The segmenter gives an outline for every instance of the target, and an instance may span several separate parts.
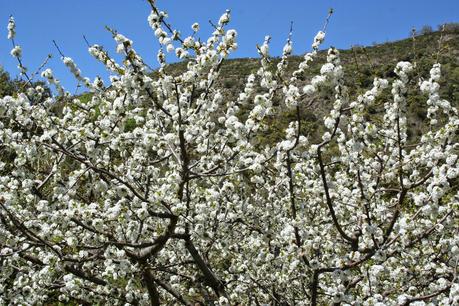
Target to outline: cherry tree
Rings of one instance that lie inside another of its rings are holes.
[[[290,35],[276,65],[269,54],[269,36],[257,47],[261,62],[257,72],[249,75],[239,95],[228,97],[218,85],[222,64],[237,47],[237,30],[229,29],[230,11],[226,11],[214,25],[213,34],[206,40],[197,39],[200,24],[192,24],[193,35],[184,37],[167,22],[168,15],[149,0],[151,11],[148,20],[161,47],[156,55],[160,68],[153,72],[134,48],[133,41],[111,28],[117,51],[125,60],[119,62],[101,45],[89,45],[89,52],[108,69],[110,84],[84,77],[74,60],[61,53],[63,63],[81,84],[94,94],[88,103],[71,96],[44,62],[41,75],[55,90],[55,97],[43,97],[43,88],[32,86],[16,95],[0,98],[0,305],[26,305],[62,303],[122,305],[449,305],[459,304],[458,161],[458,111],[439,95],[440,64],[435,62],[428,76],[415,76],[415,64],[401,61],[395,66],[393,81],[375,77],[372,88],[362,89],[354,96],[348,88],[338,49],[330,48],[318,75],[305,82],[304,76],[317,57],[329,22],[314,38],[311,50],[292,74],[287,72],[293,44]],[[419,90],[425,95],[428,118],[426,133],[413,140],[408,140],[407,98]],[[331,106],[323,121],[325,131],[318,142],[302,129],[304,110],[313,112],[317,101]],[[258,141],[269,128],[269,118],[286,107],[296,114],[280,140],[272,144]],[[8,24],[8,37],[13,43],[11,55],[17,59],[21,73],[30,83],[37,73],[29,74],[22,62],[22,49],[15,41],[15,21],[12,16]],[[186,70],[176,74],[168,73],[166,60],[169,53],[186,62]],[[383,105],[383,115],[368,116],[366,111],[376,104]]]

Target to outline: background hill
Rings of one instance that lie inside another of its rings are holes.
[[[352,98],[366,90],[371,88],[374,77],[382,77],[391,80],[395,75],[393,71],[398,61],[409,61],[416,64],[415,77],[411,84],[413,89],[417,86],[417,82],[420,77],[428,78],[430,69],[436,61],[442,64],[441,92],[442,98],[448,100],[454,107],[459,107],[459,24],[449,24],[443,32],[437,31],[426,31],[413,37],[398,41],[378,44],[371,46],[355,46],[350,49],[340,51],[346,77],[345,79],[350,90]],[[228,99],[235,99],[243,87],[249,74],[256,72],[260,65],[258,58],[229,59],[223,63],[217,88],[223,88],[224,94]],[[302,119],[306,122],[303,125],[304,133],[309,135],[314,139],[322,134],[322,125],[321,118],[331,107],[331,101],[324,100],[319,96],[310,108],[302,109]],[[427,96],[421,95],[417,89],[418,94],[410,97],[407,110],[410,136],[420,135],[424,128],[427,107],[425,103]],[[278,111],[270,119],[264,141],[275,141],[281,137],[289,122],[295,118],[295,113],[283,107],[278,107]],[[307,72],[302,82],[306,85],[314,75],[319,74],[320,68],[326,61],[327,50],[323,50]],[[383,102],[391,99],[390,90],[387,90],[380,99],[379,104],[369,110],[369,115],[378,116],[382,111]],[[174,75],[178,74],[186,69],[186,62],[167,65],[166,71]],[[303,59],[303,56],[292,56],[289,60],[289,65],[287,71],[291,74]],[[273,68],[278,63],[279,58],[273,58],[272,63]],[[243,108],[240,115],[245,116],[245,112]]]

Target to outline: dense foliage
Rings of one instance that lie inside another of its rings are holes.
[[[42,99],[46,99],[46,98],[51,96],[51,93],[49,89],[43,81],[30,81],[32,82],[16,79],[11,79],[10,75],[0,66],[0,97],[13,96],[19,92],[22,92],[30,88],[33,88],[33,90],[38,90],[42,91]]]
[[[148,20],[162,48],[158,52],[159,72],[153,73],[135,51],[132,40],[109,28],[124,60],[118,64],[101,45],[91,45],[88,51],[110,71],[110,85],[83,77],[75,62],[62,54],[62,60],[79,82],[94,93],[85,100],[70,97],[49,68],[40,75],[56,88],[56,97],[45,97],[37,86],[0,99],[0,304],[22,305],[64,303],[122,305],[198,304],[215,305],[452,305],[459,303],[458,167],[458,110],[440,95],[441,65],[435,62],[427,75],[420,75],[416,62],[400,61],[395,65],[391,79],[376,76],[368,88],[348,87],[353,80],[344,73],[338,49],[329,48],[325,62],[313,77],[305,79],[325,37],[326,25],[313,39],[312,48],[290,72],[292,43],[289,36],[280,60],[273,62],[269,54],[269,36],[257,47],[262,61],[256,73],[250,74],[238,95],[228,99],[218,81],[224,60],[237,48],[237,31],[228,28],[230,12],[222,14],[208,40],[198,40],[199,24],[191,25],[195,35],[183,37],[167,23],[167,15],[150,0],[151,10]],[[408,102],[413,95],[423,96],[427,128],[409,138]],[[315,113],[317,103],[329,105],[319,137],[303,129],[305,112]],[[288,108],[294,115],[281,135],[266,141],[274,115]],[[174,53],[187,63],[185,71],[171,75],[166,68],[166,52]],[[7,27],[15,48],[10,53],[17,59],[23,75],[29,78],[21,60],[23,51],[15,42],[15,22],[12,17]]]

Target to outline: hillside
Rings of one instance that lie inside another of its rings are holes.
[[[442,66],[441,92],[443,98],[448,100],[454,107],[459,107],[459,31],[455,28],[442,34],[438,31],[406,39],[398,41],[384,43],[366,47],[358,46],[345,50],[340,50],[347,81],[351,94],[354,98],[357,88],[370,89],[374,77],[393,78],[395,65],[400,61],[408,61],[416,63],[416,76],[412,82],[412,86],[417,86],[417,81],[421,76],[428,77],[432,64],[438,61]],[[241,58],[227,60],[222,64],[219,82],[216,87],[224,89],[224,95],[229,99],[234,99],[243,87],[248,75],[257,71],[259,64],[259,58]],[[304,132],[315,138],[321,135],[321,117],[329,109],[331,104],[317,97],[317,101],[312,105],[314,112],[309,109],[303,109]],[[419,135],[422,131],[427,108],[424,104],[427,98],[419,95],[412,98],[409,102],[407,113],[411,127],[410,136]],[[295,114],[280,106],[277,113],[272,117],[264,141],[274,141],[281,137],[289,121],[294,118]],[[326,50],[322,50],[317,60],[308,71],[303,81],[306,85],[311,77],[319,73],[321,65],[326,61]],[[185,70],[186,62],[171,64],[165,68],[167,72],[175,75]],[[302,60],[302,56],[292,56],[289,61],[288,72],[293,72]],[[377,115],[381,109],[370,109],[371,115]],[[278,63],[279,58],[273,58],[272,63],[273,67]],[[390,90],[381,99],[390,99]],[[240,115],[244,116],[244,110]]]

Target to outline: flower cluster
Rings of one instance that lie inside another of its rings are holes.
[[[57,91],[60,96],[64,96],[65,95],[65,91],[63,87],[61,85],[59,80],[55,78],[51,69],[49,68],[48,68],[41,73],[41,76],[47,80],[49,84],[50,84],[54,85]]]
[[[16,28],[15,21],[13,16],[10,16],[9,21],[7,26],[8,34],[7,38],[10,39],[14,39],[16,34]]]
[[[426,81],[420,81],[420,89],[423,93],[427,93],[429,95],[429,99],[427,101],[427,105],[429,106],[427,110],[427,115],[430,120],[430,123],[433,125],[437,124],[436,113],[441,108],[443,112],[447,113],[454,110],[448,101],[440,98],[439,90],[440,86],[438,82],[441,76],[441,65],[436,63],[430,71],[430,78]]]
[[[11,51],[10,53],[13,57],[20,58],[22,55],[22,48],[19,46],[15,46]]]
[[[92,88],[89,78],[85,78],[81,76],[81,72],[80,70],[75,63],[72,58],[68,57],[63,57],[62,60],[64,64],[68,67],[70,71],[74,76],[77,80],[84,84],[87,88]]]

